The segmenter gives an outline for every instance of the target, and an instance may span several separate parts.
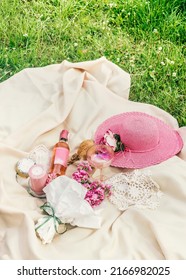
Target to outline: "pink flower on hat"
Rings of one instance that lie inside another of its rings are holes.
[[[111,130],[108,130],[104,135],[101,141],[101,144],[104,144],[109,146],[115,150],[117,145],[116,143],[117,143],[116,139],[115,139],[114,135]]]
[[[110,129],[106,131],[106,132],[100,141],[100,144],[102,144],[110,146],[113,150],[114,152],[123,151],[124,151],[125,147],[125,145],[121,142],[120,135],[115,133],[113,133]]]

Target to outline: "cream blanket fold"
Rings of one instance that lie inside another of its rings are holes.
[[[68,129],[70,133],[69,145],[73,154],[84,139],[92,138],[98,125],[107,118],[115,114],[132,111],[139,111],[147,113],[161,119],[174,128],[178,130],[178,123],[170,114],[152,105],[135,102],[128,100],[130,88],[130,75],[104,57],[93,61],[75,63],[65,62],[40,68],[30,68],[22,71],[0,84],[0,234],[0,259],[78,259],[186,259],[186,145],[180,154],[160,164],[144,169],[150,171],[153,179],[159,186],[164,195],[160,201],[160,206],[155,210],[130,208],[124,211],[120,211],[108,201],[104,203],[102,213],[102,223],[100,229],[95,229],[76,227],[61,235],[56,235],[51,244],[43,245],[35,233],[34,226],[37,220],[43,215],[39,207],[43,204],[42,200],[29,195],[26,190],[17,183],[15,176],[15,165],[18,160],[28,155],[31,150],[39,144],[43,144],[50,149],[58,140],[61,129]],[[114,168],[107,168],[110,176],[125,170]],[[186,143],[186,128],[182,127],[179,132]],[[71,176],[76,167],[70,166],[67,170],[67,176]]]

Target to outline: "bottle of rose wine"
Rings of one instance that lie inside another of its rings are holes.
[[[58,143],[56,143],[53,149],[52,153],[52,157],[51,162],[50,169],[49,173],[51,173],[56,176],[58,176],[65,175],[65,174],[67,167],[67,163],[69,155],[69,151],[70,151],[68,143],[68,131],[66,130],[62,130],[60,134],[60,139]]]

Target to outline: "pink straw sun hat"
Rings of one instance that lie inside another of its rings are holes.
[[[97,129],[94,138],[95,144],[100,144],[100,143],[112,146],[115,152],[115,155],[111,165],[116,167],[127,168],[141,168],[160,163],[180,152],[183,146],[183,142],[181,137],[177,131],[172,129],[171,127],[159,119],[142,112],[128,112],[113,116],[103,122]]]

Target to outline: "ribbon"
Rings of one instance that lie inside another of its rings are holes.
[[[56,233],[60,234],[64,234],[62,233],[66,232],[67,228],[66,227],[57,216],[55,216],[55,211],[51,204],[49,202],[45,202],[41,207],[40,205],[40,209],[41,209],[47,214],[49,215],[48,216],[43,218],[46,218],[46,220],[40,225],[36,228],[35,227],[35,231],[36,231],[51,219],[53,219],[54,225],[54,226]],[[65,227],[65,228],[63,232],[59,232],[57,228],[57,223],[58,225],[63,224]],[[51,213],[50,215],[49,213],[50,211]],[[47,210],[48,208],[48,212]]]
[[[120,155],[125,158],[125,162],[132,161],[134,163],[135,163],[131,157],[131,151],[126,145],[125,148],[122,152],[121,150],[116,153],[118,155]],[[129,155],[127,159],[126,159],[125,155],[126,155],[127,152]]]

